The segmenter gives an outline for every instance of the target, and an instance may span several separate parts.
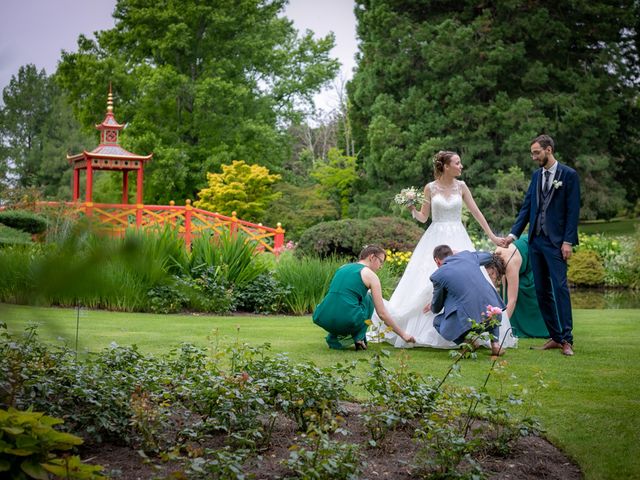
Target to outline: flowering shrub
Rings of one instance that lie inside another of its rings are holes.
[[[622,248],[619,239],[616,237],[607,237],[601,234],[588,235],[588,234],[579,233],[579,244],[576,249],[577,251],[582,250],[589,250],[595,252],[603,261],[607,261],[621,253]]]
[[[640,246],[640,240],[635,236],[622,236],[610,237],[600,234],[591,235],[579,233],[579,244],[576,248],[576,253],[583,252],[592,252],[596,254],[604,270],[604,275],[600,283],[609,286],[638,288],[638,273],[640,269],[640,262],[637,257]]]
[[[385,267],[389,268],[391,276],[401,276],[410,260],[412,253],[411,251],[395,251],[388,249],[386,253]]]
[[[276,253],[281,254],[285,253],[286,252],[294,252],[297,246],[297,243],[291,240],[287,241],[282,247],[278,247],[275,251]]]
[[[619,286],[628,287],[636,289],[640,288],[640,238],[637,234],[635,237],[631,236],[623,236],[613,240],[619,245],[620,251],[617,255],[606,257],[604,261],[605,273],[605,285],[612,286]]]

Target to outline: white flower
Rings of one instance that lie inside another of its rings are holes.
[[[562,181],[554,180],[552,181],[554,189],[556,189],[560,188],[563,184],[563,182]]]

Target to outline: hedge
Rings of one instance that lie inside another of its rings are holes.
[[[404,219],[392,217],[375,217],[366,220],[358,219],[347,219],[320,223],[306,230],[300,238],[296,252],[300,255],[316,255],[322,257],[327,257],[332,255],[356,257],[366,244],[375,244],[387,249],[398,251],[412,251],[425,231],[412,222]]]
[[[40,234],[47,230],[48,224],[47,220],[43,217],[33,212],[22,210],[5,210],[0,212],[0,224],[32,234]]]

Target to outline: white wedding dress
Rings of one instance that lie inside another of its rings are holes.
[[[455,179],[453,191],[444,192],[435,181],[428,184],[431,194],[431,214],[432,222],[417,245],[412,255],[403,275],[389,301],[385,301],[385,305],[395,322],[409,334],[415,336],[416,344],[408,344],[393,332],[388,332],[386,327],[375,311],[372,318],[373,324],[366,335],[369,342],[385,341],[399,348],[418,346],[438,348],[458,348],[456,344],[443,338],[436,330],[433,324],[435,313],[423,313],[423,308],[432,301],[433,287],[430,277],[437,267],[433,259],[433,251],[436,246],[444,244],[448,245],[455,251],[467,250],[476,251],[468,234],[461,221],[462,204],[462,181]],[[517,338],[512,335],[508,317],[503,313],[500,329],[500,341],[504,341],[503,347],[517,347]],[[485,271],[486,281],[491,281]],[[485,344],[489,347],[489,341],[486,337]]]

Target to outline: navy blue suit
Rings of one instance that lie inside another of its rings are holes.
[[[488,304],[502,308],[506,307],[499,294],[483,274],[480,267],[486,265],[491,259],[491,253],[462,251],[454,255],[447,257],[444,262],[430,277],[434,288],[431,306],[432,312],[437,314],[444,308],[444,312],[434,317],[434,326],[441,336],[450,341],[461,343],[462,338],[471,328],[471,319],[480,322]],[[498,337],[498,327],[493,334]]]
[[[559,343],[573,343],[572,328],[572,316],[569,290],[567,280],[567,264],[562,255],[561,248],[564,241],[574,245],[578,245],[578,227],[580,203],[580,188],[578,175],[572,168],[558,163],[555,176],[548,194],[544,195],[542,189],[542,167],[533,172],[529,187],[517,218],[510,232],[517,238],[521,235],[527,223],[529,224],[530,259],[534,277],[538,302],[544,320],[552,339]],[[544,214],[544,221],[540,224],[539,215]]]

